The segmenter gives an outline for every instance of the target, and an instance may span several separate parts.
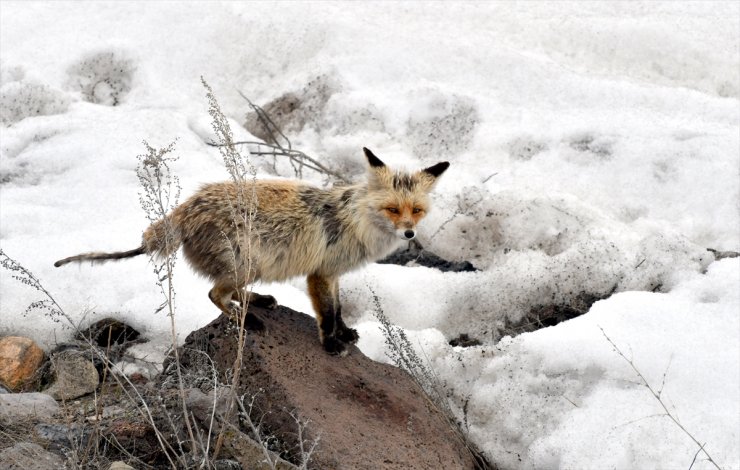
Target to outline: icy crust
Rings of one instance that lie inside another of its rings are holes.
[[[703,444],[722,468],[738,468],[740,433],[736,426],[739,416],[740,371],[737,366],[740,344],[737,334],[740,328],[740,260],[728,259],[711,264],[706,274],[685,273],[669,293],[623,292],[595,304],[587,314],[558,326],[503,339],[498,344],[463,348],[451,348],[439,331],[419,322],[406,332],[422,356],[428,358],[454,399],[459,418],[475,442],[491,454],[500,468],[688,468],[698,448],[665,414],[664,410],[624,359],[611,347],[602,330],[633,363],[654,390],[659,391],[670,412]],[[387,361],[378,324],[369,317],[358,325],[361,338],[359,347],[374,359]],[[714,468],[698,457],[694,468]],[[396,307],[386,304],[385,313],[390,314]]]

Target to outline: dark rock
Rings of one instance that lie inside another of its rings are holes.
[[[90,428],[75,423],[69,424],[50,424],[42,423],[35,426],[35,430],[38,437],[48,442],[48,448],[57,452],[63,452],[67,449],[79,449],[88,445],[92,432]]]
[[[113,318],[105,318],[91,325],[86,329],[79,332],[75,339],[86,341],[91,341],[98,346],[105,348],[115,345],[122,345],[136,340],[140,337],[140,333],[133,328]]]
[[[467,347],[478,346],[482,344],[481,341],[475,338],[470,338],[468,334],[462,333],[458,337],[453,339],[449,341],[449,344],[454,347],[458,346],[463,347]]]
[[[707,252],[708,251],[714,254],[715,260],[720,260],[726,258],[734,258],[740,256],[740,252],[730,251],[721,251],[710,248],[707,248]]]
[[[26,442],[20,442],[11,447],[0,451],[0,469],[5,470],[27,470],[31,469],[38,470],[57,470],[65,468],[65,462],[61,457],[46,450],[37,444]]]
[[[422,248],[420,244],[411,242],[407,248],[398,250],[381,260],[376,262],[380,264],[395,264],[404,266],[411,265],[415,265],[433,268],[437,269],[443,272],[473,272],[478,271],[470,262],[466,261],[455,262],[446,260],[429,251]]]
[[[516,323],[507,322],[502,334],[512,336],[527,332],[531,332],[543,328],[556,325],[564,321],[575,318],[586,313],[596,301],[608,298],[614,292],[613,291],[603,295],[584,292],[579,293],[569,304],[555,304],[539,305],[531,308],[529,313]]]
[[[302,463],[301,443],[305,449],[318,442],[307,468],[358,469],[385,469],[476,468],[474,458],[449,425],[447,420],[423,393],[407,373],[393,366],[372,361],[350,344],[347,357],[328,356],[319,343],[315,320],[307,315],[282,307],[272,310],[250,307],[250,311],[263,319],[267,328],[264,333],[247,332],[239,379],[235,393],[244,399],[243,404],[252,420],[258,423],[263,437],[267,436],[272,449],[293,463]],[[208,325],[190,334],[180,352],[182,366],[189,377],[200,368],[209,375],[212,360],[222,383],[231,383],[238,348],[235,325],[223,315]],[[252,432],[242,416],[241,427],[245,433]],[[205,362],[203,351],[211,359]]]

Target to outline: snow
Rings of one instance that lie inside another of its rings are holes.
[[[740,251],[740,6],[735,2],[369,3],[154,3],[2,2],[0,8],[0,243],[4,251],[35,273],[76,323],[85,324],[105,316],[119,317],[152,339],[139,353],[156,360],[171,342],[168,316],[154,312],[162,301],[149,262],[141,257],[114,263],[53,268],[56,259],[86,251],[118,251],[136,247],[147,221],[138,203],[137,156],[145,151],[142,140],[160,148],[177,139],[175,170],[186,197],[203,183],[227,178],[219,153],[207,144],[212,134],[201,76],[211,84],[239,140],[254,139],[241,127],[247,107],[239,91],[260,105],[290,91],[314,104],[305,126],[289,133],[293,146],[356,179],[363,176],[362,146],[367,146],[390,165],[417,168],[447,159],[452,163],[435,190],[433,209],[420,228],[420,242],[446,259],[471,261],[479,272],[443,273],[429,268],[371,265],[342,277],[343,314],[360,331],[360,349],[377,360],[388,361],[372,298],[371,287],[389,319],[404,328],[450,391],[452,406],[474,442],[501,468],[688,468],[698,447],[670,420],[624,358],[611,347],[600,327],[661,395],[672,414],[702,443],[722,468],[740,468],[740,315],[738,258],[715,261],[706,248]],[[72,334],[39,312],[22,313],[40,294],[0,273],[0,332],[28,335],[49,349]],[[210,286],[180,260],[175,270],[177,341],[218,315],[206,295]],[[583,292],[603,297],[585,315],[552,327],[512,337],[502,335],[537,306],[570,303]],[[303,279],[256,288],[297,310],[311,313]],[[253,158],[261,177],[294,177],[289,164]],[[463,333],[483,341],[479,347],[452,347],[447,342]],[[306,171],[304,177],[320,186],[326,178]],[[713,468],[700,454],[693,469]]]

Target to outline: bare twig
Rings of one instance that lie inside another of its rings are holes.
[[[643,386],[645,386],[658,402],[665,412],[665,416],[669,417],[699,448],[699,451],[704,453],[706,456],[708,461],[714,465],[717,469],[721,470],[721,468],[708,453],[702,444],[687,430],[669,410],[661,397],[662,385],[660,391],[656,391],[649,383],[634,363],[632,359],[628,359],[618,346],[617,346],[599,325],[599,328],[606,339],[616,351],[630,366],[640,379]],[[664,373],[663,384],[665,380],[665,375]],[[695,455],[694,460],[697,459]]]
[[[219,137],[219,142],[207,142],[207,145],[218,147],[228,147],[233,150],[236,145],[247,145],[249,153],[256,156],[288,157],[297,177],[303,178],[302,171],[304,167],[331,177],[345,183],[350,183],[349,179],[327,167],[317,160],[307,155],[302,151],[293,149],[289,139],[262,108],[254,103],[243,92],[237,91],[253,110],[269,135],[270,142],[246,141],[235,141],[231,139],[225,140]],[[221,121],[221,125],[228,125],[224,117]],[[212,95],[210,88],[208,93]]]
[[[298,150],[286,149],[279,146],[267,143],[255,141],[237,141],[232,143],[234,145],[249,145],[254,147],[248,149],[250,154],[258,156],[262,156],[285,157],[300,167],[305,167],[317,172],[325,174],[343,182],[350,183],[349,179],[325,166],[315,159]],[[207,141],[207,145],[215,147],[220,147],[225,145]],[[296,176],[302,177],[301,169],[296,169]]]

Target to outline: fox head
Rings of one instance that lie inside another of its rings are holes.
[[[363,149],[369,165],[368,176],[368,195],[370,196],[372,217],[375,224],[405,240],[412,240],[416,235],[416,225],[426,214],[429,209],[429,203],[428,194],[434,187],[438,178],[449,166],[449,162],[441,162],[414,173],[410,173],[391,170],[367,148]]]

